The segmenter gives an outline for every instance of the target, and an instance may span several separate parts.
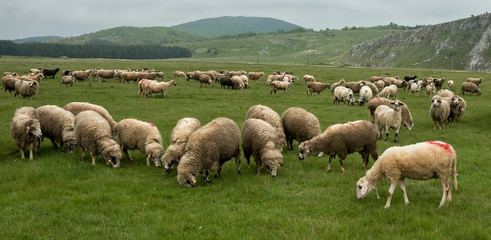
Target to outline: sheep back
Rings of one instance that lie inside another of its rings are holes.
[[[76,116],[81,112],[85,111],[90,110],[94,111],[98,113],[107,120],[111,127],[112,130],[113,128],[116,123],[113,119],[112,117],[107,110],[103,107],[102,106],[86,102],[71,102],[67,104],[62,108],[72,113]]]
[[[46,105],[37,108],[37,112],[41,126],[43,137],[46,137],[50,139],[55,147],[58,147],[56,143],[60,143],[62,152],[65,149],[73,152],[76,146],[75,136],[74,131],[74,124],[75,116],[71,112],[67,111],[62,108],[55,105]]]
[[[297,140],[299,143],[313,138],[321,133],[320,123],[316,116],[309,112],[304,109],[297,107],[291,107],[286,109],[281,118],[282,119],[283,127],[285,134],[288,147],[291,151],[293,148],[293,139]]]
[[[37,114],[35,109],[31,107],[21,107],[15,111],[14,116],[11,123],[11,135],[17,145],[21,150],[21,157],[25,159],[24,151],[28,146],[30,150],[30,160],[33,160],[33,150],[36,150],[39,142],[42,135],[41,126],[38,119]]]
[[[260,119],[265,121],[271,125],[276,129],[278,136],[280,142],[282,143],[281,146],[285,146],[286,144],[286,138],[283,126],[282,119],[278,113],[272,109],[267,106],[261,105],[255,105],[251,107],[250,107],[247,113],[246,114],[246,120],[252,118]]]
[[[199,120],[195,118],[184,118],[179,120],[174,128],[173,128],[170,139],[170,144],[163,155],[161,159],[162,164],[165,166],[166,173],[170,173],[175,166],[179,164],[181,158],[184,154],[185,147],[192,133],[199,129],[202,126]]]

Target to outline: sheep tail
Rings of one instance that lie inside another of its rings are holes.
[[[452,165],[452,170],[453,182],[453,186],[454,190],[457,190],[457,184],[458,186],[457,180],[457,176],[456,161],[454,161]]]

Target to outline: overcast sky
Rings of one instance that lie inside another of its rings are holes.
[[[491,11],[491,0],[481,0],[248,0],[244,1],[230,0],[74,0],[0,0],[0,39],[17,39],[38,36],[48,36],[53,35],[65,37],[76,36],[101,30],[121,26],[134,26],[138,27],[161,26],[167,27],[201,19],[225,16],[272,17],[315,30],[326,29],[340,29],[346,26],[367,26],[386,25],[391,22],[408,26],[437,24],[469,17]]]

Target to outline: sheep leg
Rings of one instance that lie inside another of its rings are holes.
[[[387,141],[389,133],[390,128],[391,127],[387,125],[385,128],[385,137],[384,141]]]
[[[449,186],[448,178],[440,178],[441,183],[443,190],[443,195],[441,201],[439,205],[439,207],[442,207],[447,199],[448,197],[449,201],[451,201],[450,184]]]
[[[30,143],[29,146],[30,154],[29,155],[29,159],[32,160],[33,160],[33,155],[34,143]]]
[[[389,208],[390,206],[391,199],[394,191],[397,185],[397,181],[391,181],[391,184],[389,188],[388,194],[388,198],[386,204],[384,208]]]
[[[364,170],[367,166],[369,161],[369,156],[368,152],[360,152],[361,156],[362,154],[363,164],[363,168]]]
[[[340,157],[339,158],[338,156],[341,167],[341,172],[344,173],[345,173],[345,170],[343,164],[343,160],[345,160]]]
[[[331,156],[329,156],[329,161],[328,166],[326,170],[326,171],[330,171],[331,169],[331,164],[333,157]]]
[[[218,178],[219,177],[221,170],[222,167],[221,164],[216,172],[215,176],[213,177]]]
[[[150,159],[151,155],[148,155],[146,159],[146,164],[147,166],[151,166],[150,161]],[[157,162],[155,162],[156,167],[157,166]]]
[[[92,163],[94,166],[96,162],[95,163],[96,159],[95,153],[94,155],[91,151],[90,155],[91,153]]]
[[[132,161],[133,161],[133,160],[130,153],[129,152],[127,148],[123,148],[123,151],[126,157]],[[147,165],[149,165],[148,161],[147,160]]]
[[[24,153],[25,149],[23,148],[20,149],[21,155],[21,159],[25,159],[25,154]]]
[[[58,145],[56,143],[53,139],[50,139],[55,149],[58,149]]]
[[[402,191],[405,205],[409,204],[409,201],[407,196],[405,184],[405,180],[404,179],[400,179],[402,180],[399,180],[401,191]]]
[[[397,142],[398,132],[399,134],[400,124],[396,129],[395,133],[394,142],[395,144]]]
[[[208,177],[209,175],[209,170],[206,170],[205,173],[204,177],[203,175],[204,181],[204,185],[206,185],[211,182],[211,179],[210,181]]]

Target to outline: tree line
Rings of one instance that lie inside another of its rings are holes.
[[[52,57],[55,58],[61,57],[78,58],[101,58],[124,59],[157,59],[180,58],[188,58],[192,56],[191,50],[185,48],[156,45],[132,45],[128,46],[112,45],[70,45],[50,43],[27,43],[17,44],[8,40],[0,40],[0,55],[27,56]]]

